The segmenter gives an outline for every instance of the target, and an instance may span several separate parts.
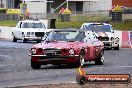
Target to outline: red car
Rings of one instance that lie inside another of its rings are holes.
[[[104,61],[104,46],[102,42],[97,39],[95,34],[93,33],[95,32],[85,30],[75,29],[58,29],[50,32],[43,43],[41,43],[34,45],[31,49],[31,55],[30,53],[31,59],[31,67],[35,69],[39,68],[42,66],[40,65],[45,65],[49,64],[58,65],[64,64],[72,66],[77,66],[75,67],[83,66],[84,62],[91,61],[95,61],[95,64],[102,65]]]

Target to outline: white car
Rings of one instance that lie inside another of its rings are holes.
[[[111,25],[107,23],[83,23],[81,27],[81,29],[91,30],[95,32],[97,37],[98,37],[98,39],[104,43],[104,47],[107,48],[114,48],[114,50],[119,50],[119,37],[114,34],[116,33],[114,33],[112,25]]]
[[[13,29],[12,33],[13,39],[12,37],[12,42],[17,42],[17,40],[22,40],[23,43],[26,43],[28,41],[37,41],[38,43],[41,42],[41,41],[47,32],[51,31],[53,29],[47,29],[47,25],[44,20],[37,21],[33,20],[26,20],[22,21],[19,21],[14,29]]]

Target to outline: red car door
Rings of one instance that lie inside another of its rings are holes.
[[[88,43],[87,45],[89,46],[86,46],[85,51],[85,55],[86,61],[87,61],[91,60],[92,56],[93,56],[91,52],[92,52],[92,44]]]

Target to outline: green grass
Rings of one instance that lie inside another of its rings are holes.
[[[116,21],[110,21],[112,20],[108,17],[103,16],[105,17],[102,16],[89,16],[75,15],[77,16],[73,16],[70,18],[71,22],[60,22],[60,20],[57,20],[56,25],[56,26],[58,29],[65,28],[80,28],[83,23],[90,22],[105,22],[106,21],[113,25],[113,28],[116,30],[131,30],[132,32],[132,20],[130,21],[122,21],[118,22],[120,21],[114,22]]]
[[[114,29],[117,30],[125,30],[123,31],[128,30],[132,31],[132,21],[125,21],[123,22],[110,22],[110,24],[112,24]]]
[[[80,28],[81,24],[85,23],[83,22],[56,22],[56,28],[60,29],[65,28]]]
[[[111,20],[107,17],[99,16],[86,16],[76,15],[78,16],[73,16],[71,19],[71,21],[81,21],[85,22],[83,21],[88,22],[86,21],[90,22],[101,21],[107,21],[105,20],[109,21]]]
[[[17,21],[9,20],[5,20],[7,21],[0,21],[0,26],[8,26],[12,27],[16,26]]]
[[[108,22],[109,20],[110,24],[112,24],[114,29],[117,30],[128,30],[132,31],[132,21],[125,21],[117,22],[111,21],[108,19],[103,20],[105,19],[103,18],[96,17],[92,18],[88,18],[84,20],[84,18],[77,21],[76,19],[76,21],[68,22],[64,22],[56,21],[56,27],[57,29],[68,28],[80,28],[83,23],[86,22],[97,22],[100,21],[98,22],[102,21],[102,22],[107,20]],[[0,21],[0,26],[6,26],[15,27],[17,22],[18,21],[11,21],[7,20],[9,21]]]
[[[116,30],[128,30],[132,31],[132,21],[122,22],[116,22],[110,21],[110,24],[112,24],[115,31]],[[56,22],[56,27],[60,29],[61,28],[80,28],[81,26],[84,22]]]
[[[57,18],[56,27],[60,29],[63,28],[80,28],[83,23],[86,22],[99,22],[110,21],[110,19],[106,17],[94,16],[89,16],[75,15],[77,16],[73,16],[70,18],[71,22],[62,22],[60,21],[62,20],[58,19]]]

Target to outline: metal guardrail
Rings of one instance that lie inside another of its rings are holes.
[[[20,19],[19,15],[14,14],[10,14],[0,13],[0,19],[1,21],[6,20],[19,20]]]

